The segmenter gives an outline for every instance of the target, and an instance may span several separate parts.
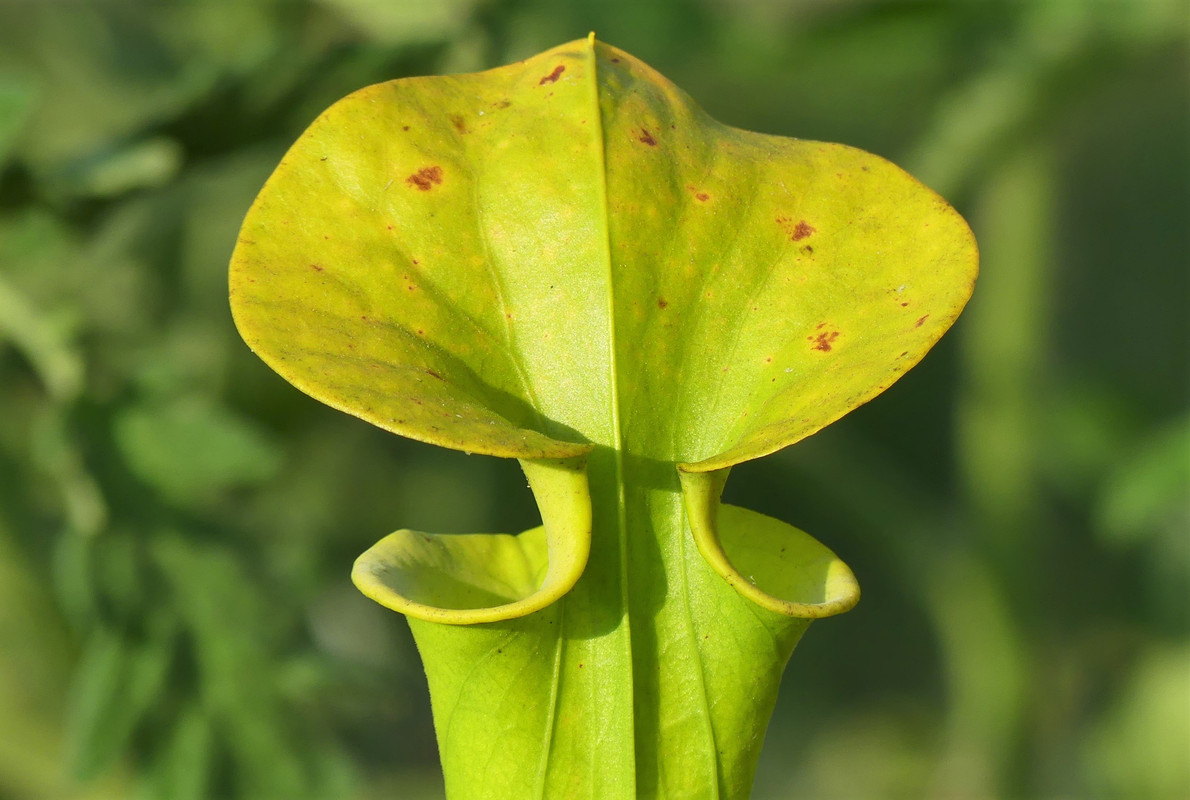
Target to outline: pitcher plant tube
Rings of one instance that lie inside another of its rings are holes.
[[[267,364],[308,395],[396,434],[471,453],[519,459],[540,509],[542,526],[517,534],[440,535],[404,529],[388,535],[357,559],[352,579],[368,597],[407,616],[424,663],[449,798],[747,798],[784,665],[812,620],[848,611],[860,597],[854,574],[830,550],[790,524],[719,501],[730,468],[803,439],[886,389],[922,357],[955,320],[973,289],[978,257],[970,228],[944,200],[890,162],[847,146],[756,134],[721,125],[651,67],[591,36],[510,66],[475,74],[394,80],[357,91],[325,111],[289,150],[247,213],[230,266],[231,306],[242,338]]]

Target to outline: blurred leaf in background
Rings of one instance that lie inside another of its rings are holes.
[[[980,287],[953,337],[893,390],[812,439],[735,473],[728,499],[818,532],[859,574],[866,600],[847,618],[816,626],[790,666],[757,777],[757,798],[1010,797],[1187,798],[1190,743],[1190,227],[1190,11],[1182,0],[916,2],[727,0],[575,0],[157,2],[0,3],[0,797],[315,798],[442,797],[426,688],[404,621],[355,594],[347,578],[352,559],[390,529],[519,530],[537,523],[516,465],[439,451],[383,434],[294,393],[242,348],[227,311],[225,268],[243,212],[288,145],[329,103],[366,84],[408,75],[477,70],[516,60],[593,31],[667,73],[716,117],[739,127],[857,145],[903,164],[954,203],[972,223],[984,254]]]

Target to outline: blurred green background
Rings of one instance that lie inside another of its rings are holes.
[[[278,379],[238,341],[227,306],[225,268],[243,212],[285,149],[324,106],[365,84],[416,74],[482,70],[594,31],[660,69],[722,121],[747,129],[852,144],[897,161],[951,200],[973,225],[983,253],[982,277],[966,314],[925,362],[879,399],[806,442],[734,472],[727,498],[807,528],[854,566],[865,592],[856,611],[814,625],[790,665],[757,777],[756,798],[1132,798],[1190,798],[1190,6],[1179,0],[1013,2],[385,0],[154,2],[0,0],[0,798],[441,798],[426,684],[403,619],[361,597],[347,579],[353,557],[397,526],[437,531],[521,530],[537,520],[516,463],[452,453],[399,439],[317,404]]]

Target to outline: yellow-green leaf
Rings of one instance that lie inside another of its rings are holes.
[[[859,599],[854,575],[830,551],[790,525],[718,502],[728,467],[794,443],[882,392],[918,361],[957,317],[973,287],[978,257],[970,230],[941,198],[889,162],[849,147],[749,133],[710,120],[687,96],[643,63],[591,37],[487,73],[391,81],[356,92],[322,114],[291,149],[247,215],[231,265],[232,310],[245,341],[274,369],[311,396],[395,433],[464,451],[522,459],[543,513],[544,526],[521,534],[439,536],[400,530],[357,561],[355,580],[368,595],[407,614],[426,665],[449,794],[453,798],[591,797],[745,798],[784,664],[810,620],[847,610]],[[584,461],[586,473],[555,468]]]

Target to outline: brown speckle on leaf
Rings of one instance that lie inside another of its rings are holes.
[[[834,331],[820,333],[815,337],[812,349],[824,352],[828,352],[832,350],[832,343],[839,337],[839,332]]]
[[[432,369],[427,368],[425,371],[428,375],[441,381],[445,380],[441,374]]]
[[[807,255],[812,255],[814,251],[812,246],[808,245],[804,245],[801,249],[801,252]]]
[[[493,104],[493,107],[497,109],[505,109],[511,106],[513,104],[507,99],[503,99]]]
[[[410,126],[406,125],[401,127],[403,131],[408,131],[410,130]]]
[[[324,156],[319,159],[321,161],[319,162],[324,162],[328,160],[328,156]]]
[[[901,307],[906,307],[910,304],[907,302],[902,302],[900,303]]]
[[[647,129],[642,127],[640,136],[639,137],[639,141],[651,147],[657,145],[657,141]]]
[[[565,70],[565,65],[557,65],[550,74],[543,77],[539,80],[539,85],[551,84],[556,82]]]
[[[309,267],[319,272],[323,271],[323,267],[319,265],[312,263],[308,265],[310,266]]]
[[[440,185],[443,181],[443,171],[440,166],[434,165],[428,167],[424,167],[406,178],[406,182],[421,191],[429,191],[435,185]]]
[[[821,322],[816,326],[816,330],[821,330],[822,328],[826,326],[826,322]]]
[[[929,316],[929,314],[926,314],[918,319],[915,324],[915,327],[921,327]]]
[[[816,229],[807,223],[804,219],[800,220],[795,223],[790,217],[782,215],[775,218],[776,223],[781,226],[790,237],[791,241],[799,241],[806,238],[816,232]]]
[[[448,116],[448,118],[455,129],[461,136],[469,133],[465,118],[459,114],[452,114]]]
[[[662,297],[658,297],[657,304],[660,309],[664,309],[668,307],[669,303]]]

